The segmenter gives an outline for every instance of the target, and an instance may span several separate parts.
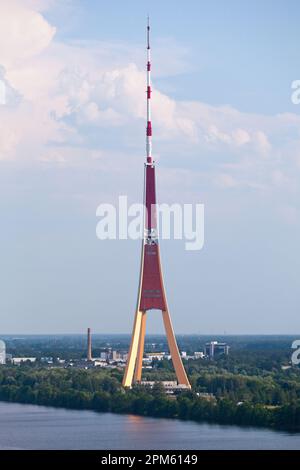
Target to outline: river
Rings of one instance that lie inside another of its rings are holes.
[[[131,415],[120,415],[108,413],[97,413],[92,411],[59,409],[39,406],[0,402],[0,449],[110,449],[167,449],[195,450],[210,449],[300,449],[300,434],[294,434],[264,429],[248,428],[207,424],[199,424],[188,421],[148,418]]]

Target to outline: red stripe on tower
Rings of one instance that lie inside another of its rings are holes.
[[[148,137],[152,136],[152,128],[151,121],[148,121],[147,126],[147,135]]]

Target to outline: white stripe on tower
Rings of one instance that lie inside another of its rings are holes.
[[[148,16],[147,31],[147,117],[146,140],[146,145],[147,163],[152,164],[152,135],[151,112],[151,67],[150,44],[150,29],[149,18]]]

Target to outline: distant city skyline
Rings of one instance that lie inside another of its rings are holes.
[[[296,0],[258,1],[219,0],[182,3],[151,1],[151,9],[145,1],[115,4],[90,0],[12,0],[0,4],[0,83],[6,94],[0,98],[0,170],[1,258],[0,335],[11,334],[85,333],[88,324],[95,333],[130,333],[136,301],[140,251],[140,240],[101,241],[96,238],[96,209],[100,203],[117,203],[119,195],[127,195],[130,203],[142,202],[142,180],[145,155],[145,23],[149,12],[152,27],[153,99],[153,155],[157,162],[158,199],[160,203],[203,203],[205,207],[205,240],[203,249],[197,252],[185,251],[184,241],[161,240],[161,249],[167,295],[176,334],[293,334],[300,330],[300,258],[299,251],[300,227],[300,106],[292,103],[292,82],[300,78],[299,25],[300,4]],[[160,315],[154,310],[149,316],[147,328],[148,334],[164,332]]]

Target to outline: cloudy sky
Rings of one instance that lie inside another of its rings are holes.
[[[183,241],[162,241],[162,253],[167,292],[175,329],[179,333],[300,333],[300,258],[299,254],[300,226],[300,107],[291,102],[291,83],[300,78],[299,27],[300,3],[296,0],[227,0],[173,2],[152,0],[150,9],[145,1],[59,0],[0,0],[0,80],[5,89],[5,98],[0,105],[0,212],[1,216],[0,333],[50,333],[83,332],[88,325],[97,333],[127,333],[131,331],[137,291],[140,249],[140,241],[101,241],[96,238],[96,208],[101,203],[115,203],[120,195],[128,195],[130,202],[141,202],[145,147],[145,21],[149,12],[152,24],[153,102],[153,152],[157,162],[158,192],[160,202],[205,203],[205,246],[200,252],[185,251]],[[149,315],[148,332],[162,332],[159,312]]]

